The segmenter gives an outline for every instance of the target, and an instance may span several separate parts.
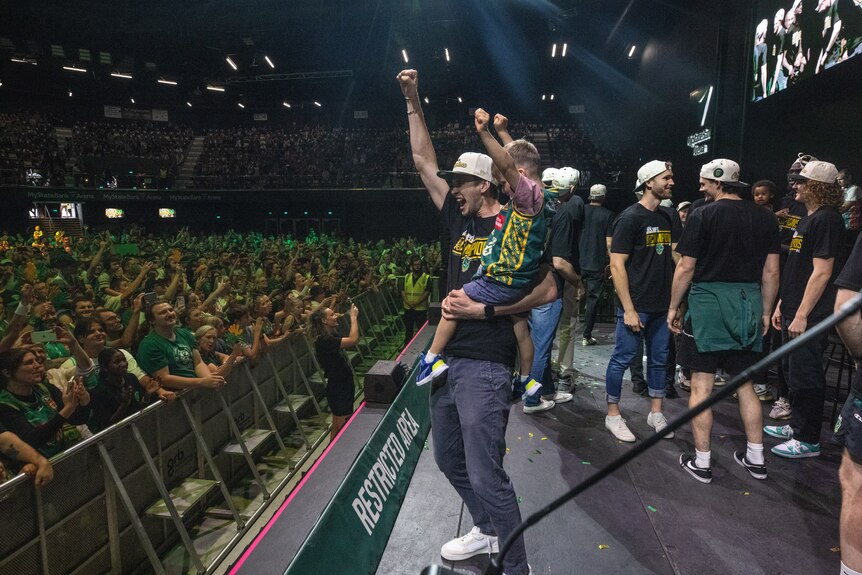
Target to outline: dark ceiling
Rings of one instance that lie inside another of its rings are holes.
[[[308,106],[314,99],[331,108],[381,110],[398,100],[394,74],[404,66],[420,69],[421,93],[441,108],[494,106],[530,117],[542,116],[541,94],[555,94],[554,106],[565,111],[573,103],[607,114],[631,101],[646,107],[688,92],[712,65],[714,24],[703,17],[706,1],[604,0],[336,0],[301,1],[155,0],[140,2],[92,0],[8,2],[0,3],[0,78],[7,89],[63,94],[69,89],[86,98],[119,104],[134,96],[142,105],[172,107],[192,101],[205,107],[235,108],[240,101],[250,110],[272,108],[287,100],[295,106]],[[672,85],[652,85],[642,77],[655,58],[666,56],[674,68]],[[705,37],[678,55],[666,38],[681,31]],[[206,92],[205,85],[259,76],[258,81],[229,84],[225,94]],[[273,78],[273,74],[321,74],[324,78]],[[39,66],[10,63],[11,56],[34,58]],[[87,67],[87,75],[62,70],[63,64]],[[78,52],[89,48],[94,62],[81,64]],[[133,80],[110,78],[110,71],[132,72]],[[99,52],[110,52],[112,65],[99,65]],[[158,77],[179,81],[177,86],[157,85]],[[52,45],[63,46],[64,57],[52,56]],[[224,57],[231,56],[240,70],[230,70]],[[550,58],[551,45],[558,42],[558,58]],[[638,46],[633,58],[626,57],[631,44]],[[277,66],[271,70],[262,57],[266,55]],[[410,64],[402,62],[402,48],[409,54]],[[561,59],[562,43],[567,43],[567,56]],[[452,62],[445,60],[444,49],[448,47]]]

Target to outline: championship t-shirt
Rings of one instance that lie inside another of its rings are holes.
[[[440,213],[449,232],[452,246],[448,255],[448,265],[447,292],[461,288],[466,283],[470,281],[478,268],[487,239],[493,230],[497,219],[496,216],[484,217],[462,216],[458,204],[448,193]],[[450,356],[485,360],[512,366],[516,351],[516,342],[510,318],[506,316],[500,316],[489,320],[459,320],[456,332],[445,349],[445,353]]]
[[[613,212],[603,206],[588,205],[584,206],[584,223],[580,236],[579,249],[581,269],[588,271],[603,271],[608,264],[607,247],[606,238],[612,235],[614,216]]]
[[[146,373],[151,375],[167,366],[170,375],[191,378],[197,378],[194,361],[194,351],[197,345],[194,335],[188,330],[178,327],[175,331],[175,338],[172,342],[152,330],[142,341],[138,349],[137,359],[140,366]]]
[[[857,239],[857,240],[849,258],[840,274],[834,282],[837,287],[857,292],[862,291],[862,234]],[[858,396],[862,398],[862,370],[856,369],[852,385],[854,393]]]
[[[797,226],[801,219],[807,215],[807,210],[803,204],[795,200],[794,195],[792,191],[780,199],[776,212],[786,209],[788,210],[786,214],[778,217],[778,223],[781,241],[781,246],[788,246],[795,233]]]
[[[767,209],[744,200],[723,199],[711,202],[690,214],[676,250],[682,255],[697,258],[693,282],[760,282],[765,261],[768,254],[781,252],[776,217]]]
[[[678,214],[671,208],[658,207],[656,211],[650,210],[637,202],[620,213],[613,225],[611,253],[629,254],[625,265],[628,277],[629,290],[634,307],[639,312],[663,312],[667,310],[670,302],[670,291],[674,270],[674,264],[672,254],[672,245],[678,241],[682,230]]]
[[[813,258],[833,259],[833,268],[831,276],[821,296],[808,316],[808,324],[812,325],[830,315],[833,309],[836,291],[834,281],[838,273],[834,261],[840,245],[844,227],[842,218],[838,210],[832,207],[821,207],[817,211],[801,220],[791,241],[785,267],[782,273],[780,285],[781,314],[792,319],[801,304],[809,278],[813,272]]]

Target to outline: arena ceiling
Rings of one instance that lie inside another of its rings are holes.
[[[151,0],[144,2],[81,0],[60,3],[47,0],[3,1],[0,25],[0,79],[6,88],[77,93],[92,99],[138,98],[143,105],[181,105],[187,101],[213,107],[234,107],[240,102],[252,109],[276,106],[285,101],[301,107],[318,100],[326,105],[369,109],[394,96],[394,74],[403,67],[417,67],[424,81],[422,93],[441,106],[478,105],[489,100],[525,111],[541,106],[541,95],[555,94],[559,106],[592,98],[601,101],[616,96],[644,99],[637,75],[651,44],[692,19],[703,2],[673,0],[324,0],[308,1]],[[207,92],[206,85],[228,85],[225,93]],[[177,86],[156,83],[158,79],[177,81]],[[84,73],[64,70],[63,66],[88,70]],[[39,65],[12,62],[12,57]],[[558,47],[554,59],[550,55],[555,42]],[[236,64],[237,70],[230,69],[228,57]],[[109,74],[132,75],[131,80]],[[405,49],[410,63],[402,61]]]

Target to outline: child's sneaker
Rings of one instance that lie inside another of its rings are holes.
[[[534,378],[529,378],[526,382],[521,385],[525,388],[522,398],[525,399],[528,397],[532,396],[539,391],[542,387],[541,383],[537,382]]]
[[[424,355],[420,360],[420,365],[419,372],[417,376],[416,385],[421,386],[433,380],[448,369],[448,366],[438,354],[431,362],[426,362]]]

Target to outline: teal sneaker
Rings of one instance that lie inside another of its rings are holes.
[[[792,429],[790,425],[784,425],[782,426],[766,426],[763,428],[763,432],[772,437],[783,439],[787,440],[792,439],[793,435]]]
[[[813,444],[800,441],[794,439],[790,439],[785,442],[778,445],[772,448],[771,452],[779,456],[792,459],[815,457],[819,456],[821,452],[820,444]]]

